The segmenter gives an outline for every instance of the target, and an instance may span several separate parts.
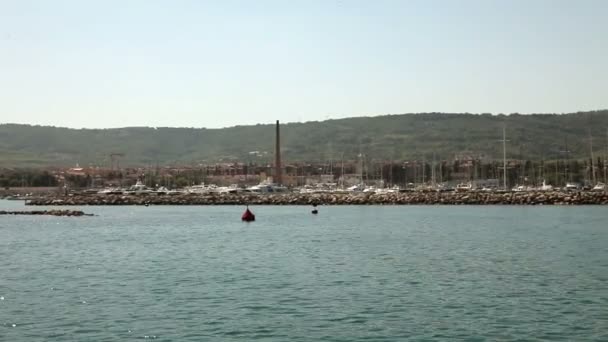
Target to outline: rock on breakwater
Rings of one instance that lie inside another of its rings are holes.
[[[335,193],[307,194],[292,193],[276,194],[188,194],[168,196],[164,195],[83,195],[61,196],[43,196],[27,201],[26,205],[247,205],[309,205],[313,204],[336,205],[484,205],[571,205],[608,204],[608,194],[601,192],[507,192],[503,193],[497,192],[409,192],[407,193],[390,193],[386,194],[358,193],[339,194]]]
[[[0,215],[40,215],[61,216],[95,216],[92,214],[87,214],[82,211],[76,210],[37,210],[33,211],[0,211]]]

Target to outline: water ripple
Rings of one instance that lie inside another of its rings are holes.
[[[0,222],[0,274],[0,339],[11,341],[54,340],[84,340],[107,341],[142,339],[169,341],[256,341],[435,341],[452,340],[475,341],[608,341],[608,264],[605,259],[608,243],[608,220],[602,207],[551,208],[497,207],[329,207],[313,220],[306,207],[256,207],[259,223],[242,225],[237,207],[91,207],[87,210],[99,215],[90,220],[53,220],[35,217],[10,217]]]

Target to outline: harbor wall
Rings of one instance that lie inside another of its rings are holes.
[[[483,192],[415,192],[378,194],[368,193],[352,193],[344,194],[328,193],[306,194],[293,193],[275,194],[215,194],[143,195],[72,195],[64,196],[50,195],[34,197],[26,201],[26,205],[248,205],[310,205],[314,204],[323,205],[604,205],[608,204],[608,192],[507,192],[503,193]]]

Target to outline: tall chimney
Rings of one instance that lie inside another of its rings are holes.
[[[277,120],[276,123],[276,128],[275,149],[275,169],[274,182],[280,185],[282,184],[282,175],[281,164],[280,143],[280,135],[279,120]]]

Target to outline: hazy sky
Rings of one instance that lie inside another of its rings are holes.
[[[510,113],[563,112],[608,108],[608,1],[545,0],[413,1],[346,0],[172,1],[0,0],[0,122],[43,124],[73,127],[165,126],[215,127],[281,121],[304,121],[353,116],[433,111]]]

